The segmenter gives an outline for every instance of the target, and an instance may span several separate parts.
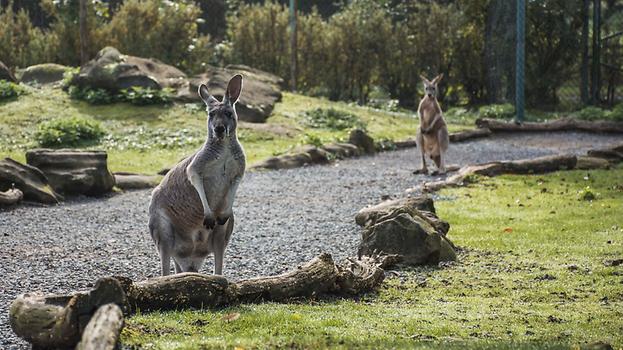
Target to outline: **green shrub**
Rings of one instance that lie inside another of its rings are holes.
[[[170,89],[157,90],[149,88],[135,87],[120,90],[117,95],[105,89],[100,89],[82,88],[74,86],[69,86],[68,91],[71,98],[85,101],[91,104],[97,105],[108,104],[118,102],[127,102],[136,105],[144,105],[165,104],[171,102],[172,93]]]
[[[515,109],[513,105],[509,104],[494,104],[490,105],[483,106],[479,108],[479,116],[482,118],[503,119],[507,119],[515,117]]]
[[[608,114],[608,117],[611,119],[618,121],[623,121],[623,103],[620,103],[614,107]]]
[[[305,133],[303,136],[301,143],[307,145],[312,145],[317,147],[321,147],[323,145],[323,141],[321,137],[315,134],[311,133]]]
[[[170,102],[172,93],[170,89],[154,90],[156,89],[137,87],[133,87],[121,90],[117,96],[120,101],[125,101],[135,105],[144,105],[165,104]]]
[[[96,105],[110,104],[110,103],[114,102],[114,96],[104,89],[99,89],[81,88],[74,86],[70,86],[68,90],[70,97],[74,99],[83,100],[91,104]]]
[[[8,99],[14,98],[24,93],[24,89],[17,84],[4,80],[0,80],[0,101]]]
[[[313,128],[323,128],[337,130],[343,130],[356,127],[364,129],[366,128],[365,123],[358,117],[350,113],[331,108],[326,109],[318,108],[305,112],[306,123]]]
[[[598,107],[594,106],[589,106],[573,113],[574,118],[575,117],[584,120],[598,120],[605,119],[606,115],[606,111]]]
[[[60,118],[45,122],[39,125],[39,128],[35,135],[36,140],[40,146],[49,147],[77,146],[87,144],[96,144],[106,134],[99,122],[79,117],[70,117],[68,118]]]

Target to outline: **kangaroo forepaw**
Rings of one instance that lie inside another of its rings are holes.
[[[225,216],[227,217],[217,217],[217,219],[216,220],[218,225],[224,225],[228,222],[229,218],[229,216]]]
[[[210,230],[214,228],[216,223],[216,221],[213,216],[207,215],[203,217],[205,218],[204,219],[203,224],[205,228]]]

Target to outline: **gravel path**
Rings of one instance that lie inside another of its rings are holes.
[[[413,176],[411,172],[420,166],[416,148],[337,162],[329,166],[316,166],[290,170],[253,173],[247,174],[239,190],[235,205],[236,228],[226,255],[225,275],[233,279],[280,273],[324,251],[329,252],[338,259],[355,254],[360,231],[354,222],[354,214],[364,206],[379,202],[382,196],[400,196],[405,190],[431,177]],[[0,349],[25,349],[27,344],[14,336],[7,322],[8,307],[16,295],[29,291],[64,292],[91,287],[97,278],[114,274],[122,274],[138,280],[156,276],[159,270],[159,259],[147,231],[147,209],[150,197],[150,190],[123,193],[103,199],[79,198],[54,207],[21,206],[12,210],[0,211]],[[486,161],[519,159],[557,153],[582,153],[589,149],[623,142],[620,135],[599,135],[575,133],[509,134],[452,145],[449,151],[449,163],[461,165]],[[211,261],[202,272],[212,272]]]

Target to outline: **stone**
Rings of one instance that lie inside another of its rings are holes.
[[[294,154],[286,155],[275,157],[269,158],[264,161],[253,166],[252,168],[261,169],[277,170],[282,169],[290,169],[304,166],[304,165],[312,163],[312,159],[310,155],[306,153],[296,153]]]
[[[22,164],[10,158],[6,158],[0,161],[0,191],[6,191],[12,189],[14,186],[22,192],[24,200],[32,201],[47,204],[57,204],[62,198],[50,185],[47,177],[37,168],[26,164]]]
[[[358,252],[359,256],[366,255],[371,255],[375,253],[394,254],[401,255],[403,263],[410,265],[436,264],[442,261],[451,261],[456,260],[456,255],[451,246],[441,234],[437,232],[433,226],[419,216],[403,212],[398,210],[373,225],[368,227],[364,230]]]
[[[99,196],[110,192],[115,184],[115,179],[108,169],[107,164],[107,154],[103,151],[86,151],[71,149],[37,149],[26,152],[27,163],[38,168],[45,174],[54,190],[61,193],[71,195],[77,195],[81,194],[91,196]]]
[[[110,47],[106,47],[98,52],[95,58],[83,66],[78,74],[73,77],[70,84],[83,88],[97,88],[106,89],[112,91],[117,91],[135,86],[145,88],[151,88],[155,89],[168,88],[176,89],[187,85],[187,75],[175,67],[166,64],[156,59],[150,59],[121,54],[117,49]]]
[[[364,130],[358,128],[351,131],[349,135],[349,143],[354,145],[358,147],[363,154],[372,154],[376,153],[376,149],[374,139],[367,134]]]
[[[358,252],[359,256],[366,255],[371,255],[375,253],[396,254],[402,257],[403,262],[411,265],[432,264],[444,261],[455,261],[457,258],[455,246],[446,236],[450,228],[449,224],[436,216],[433,202],[430,197],[424,196],[420,197],[411,197],[386,201],[374,206],[362,209],[355,217],[356,223],[364,228]]]
[[[66,66],[61,65],[52,63],[45,63],[31,66],[22,71],[21,76],[21,82],[26,83],[47,84],[60,83],[64,78],[64,74],[71,68]]]
[[[227,68],[209,67],[205,73],[190,78],[188,85],[184,88],[178,89],[176,100],[186,102],[200,102],[197,92],[200,84],[205,83],[208,87],[211,94],[219,99],[223,97],[227,84],[232,76],[236,74],[243,74],[243,90],[236,105],[236,109],[238,116],[241,121],[254,123],[263,123],[270,116],[275,104],[281,100],[282,96],[280,83],[282,79],[272,74],[248,67],[244,66],[230,66]]]
[[[387,215],[397,209],[404,209],[411,213],[418,211],[425,211],[433,214],[435,213],[434,202],[429,196],[420,196],[418,197],[409,197],[385,201],[373,206],[361,209],[355,217],[356,223],[361,226],[367,226],[374,225],[379,218]]]
[[[11,70],[1,61],[0,62],[0,80],[5,80],[7,81],[16,83],[18,81],[17,80]]]

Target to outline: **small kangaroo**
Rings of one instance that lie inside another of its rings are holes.
[[[209,94],[207,86],[202,83],[198,89],[198,94],[205,103],[208,114],[207,126],[208,132],[207,139],[200,149],[170,170],[159,185],[154,189],[149,209],[149,229],[161,259],[161,272],[164,277],[170,273],[170,262],[172,257],[176,273],[185,272],[198,272],[209,254],[214,253],[214,274],[222,275],[224,253],[232,233],[234,224],[234,216],[232,208],[236,192],[244,174],[246,163],[244,151],[237,137],[236,131],[238,119],[235,108],[235,104],[239,97],[242,89],[242,75],[235,75],[229,82],[222,101]]]
[[[425,95],[420,102],[418,109],[418,113],[420,120],[420,127],[416,136],[416,143],[421,153],[422,161],[422,168],[413,172],[417,174],[421,173],[428,174],[425,157],[427,155],[434,161],[437,167],[437,173],[446,173],[445,164],[446,152],[449,145],[449,136],[446,124],[443,118],[442,111],[436,98],[437,90],[437,85],[444,75],[440,74],[431,81],[424,77],[420,76],[424,84],[425,91]]]

